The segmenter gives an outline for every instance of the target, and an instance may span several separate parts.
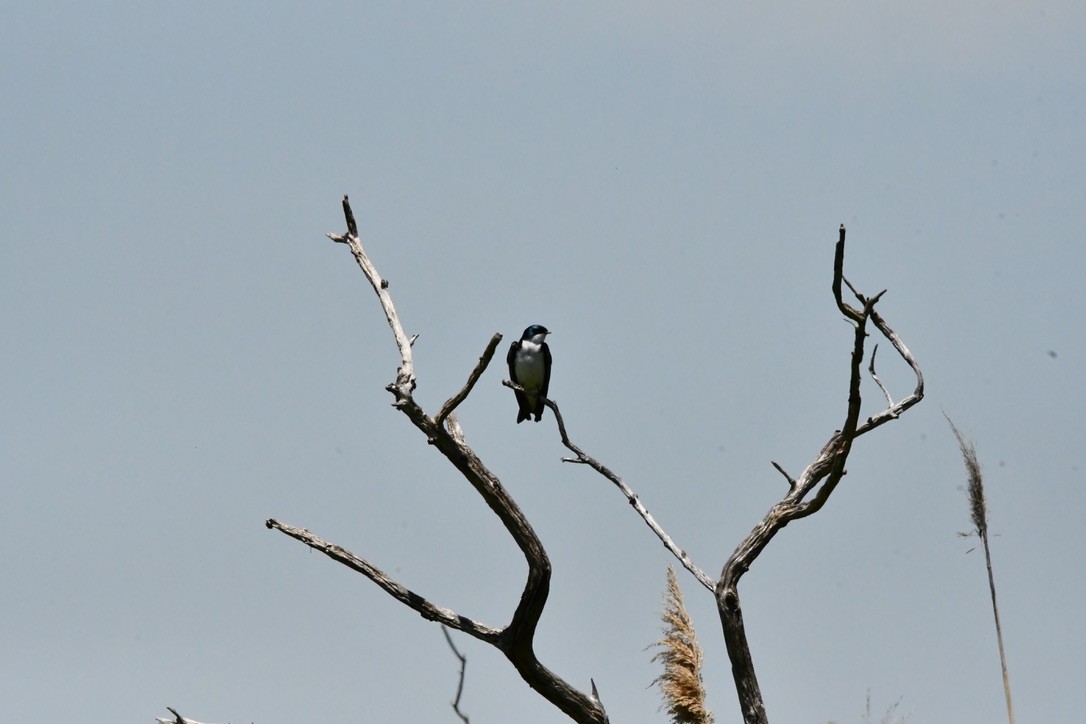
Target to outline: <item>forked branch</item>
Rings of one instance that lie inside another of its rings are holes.
[[[885,292],[869,297],[860,294],[843,276],[845,229],[842,224],[835,251],[832,290],[837,307],[854,326],[846,415],[842,427],[831,435],[816,457],[798,477],[793,479],[778,464],[773,465],[789,480],[789,490],[740,543],[727,561],[715,586],[718,609],[743,717],[746,724],[766,724],[767,718],[747,641],[737,587],[740,579],[776,534],[790,522],[813,514],[822,508],[846,472],[845,465],[854,440],[890,420],[895,419],[922,399],[924,386],[919,366],[901,339],[877,312],[875,306]],[[875,376],[876,382],[886,397],[888,407],[860,423],[861,403],[860,384],[869,322],[886,338],[914,373],[916,384],[911,394],[895,404],[881,381]],[[862,305],[858,309],[843,299],[843,285],[847,285]]]
[[[528,565],[527,580],[509,624],[502,628],[491,627],[429,602],[391,579],[373,565],[340,547],[322,540],[305,530],[271,519],[266,524],[304,543],[369,578],[390,594],[425,617],[466,633],[495,646],[506,656],[528,684],[576,722],[602,724],[608,721],[605,710],[595,695],[588,695],[571,686],[540,663],[533,650],[534,635],[549,594],[551,564],[539,538],[519,507],[494,475],[467,444],[452,413],[466,397],[491,360],[502,335],[495,334],[462,389],[449,398],[435,417],[430,417],[412,397],[415,386],[412,343],[415,339],[404,333],[389,291],[389,283],[381,277],[362,246],[347,196],[342,201],[348,229],[346,234],[327,234],[333,241],[347,245],[378,297],[401,356],[401,363],[394,382],[386,387],[395,399],[393,403],[443,456],[463,475],[499,519],[524,555]]]

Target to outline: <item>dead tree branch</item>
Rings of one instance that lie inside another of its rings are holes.
[[[301,529],[269,519],[267,525],[301,541],[368,577],[391,595],[428,618],[492,644],[503,653],[529,685],[573,720],[587,724],[602,724],[609,720],[597,697],[578,691],[540,663],[533,650],[534,635],[549,594],[551,564],[540,540],[525,516],[494,473],[490,471],[466,443],[451,413],[466,396],[489,362],[501,336],[495,335],[462,389],[445,403],[436,417],[430,417],[413,398],[415,384],[412,345],[414,338],[405,334],[391,297],[387,280],[383,279],[363,249],[349,201],[345,195],[342,204],[347,226],[347,234],[327,234],[333,241],[347,245],[378,297],[402,358],[395,380],[385,388],[393,395],[394,404],[444,457],[463,475],[499,519],[522,552],[528,565],[528,574],[520,599],[509,624],[502,628],[492,628],[447,609],[432,604],[394,581],[366,561]]]
[[[156,722],[159,724],[204,724],[195,720],[186,718],[179,714],[176,710],[171,707],[165,707],[175,716],[172,718],[166,718],[156,717]]]
[[[270,518],[265,524],[270,529],[276,529],[320,552],[370,579],[387,593],[417,612],[424,618],[455,628],[486,642],[494,644],[498,641],[502,630],[484,624],[432,603],[425,598],[398,583],[372,564],[341,547],[325,541],[306,530],[289,525]]]
[[[543,403],[552,410],[556,418],[562,443],[568,449],[575,454],[576,458],[562,458],[563,462],[575,463],[588,465],[616,486],[627,499],[629,503],[663,544],[696,579],[710,591],[714,590],[714,582],[701,568],[696,565],[685,551],[679,547],[663,528],[656,521],[641,501],[638,495],[616,474],[604,465],[587,454],[570,440],[558,405],[552,400],[544,398]],[[503,385],[515,390],[523,390],[523,388],[509,380],[503,380]]]
[[[891,408],[893,407],[893,401],[889,392],[878,376],[875,367],[875,361],[878,349],[878,345],[874,345],[871,356],[868,369],[873,380],[882,392],[886,400],[887,406]]]
[[[848,399],[845,418],[841,429],[834,432],[818,454],[797,479],[789,477],[779,465],[773,464],[789,481],[789,490],[737,547],[724,566],[715,588],[719,613],[743,717],[746,724],[767,724],[767,718],[746,635],[737,587],[740,579],[774,536],[790,522],[813,514],[822,508],[846,472],[845,465],[854,440],[890,420],[895,419],[922,399],[924,384],[920,369],[902,340],[876,311],[875,306],[885,292],[867,298],[856,290],[843,275],[845,229],[842,224],[835,251],[832,289],[837,307],[852,324],[854,331]],[[888,406],[879,413],[860,422],[861,400],[860,387],[867,329],[869,322],[886,338],[914,373],[916,382],[913,392],[895,405],[880,380],[875,379],[887,398]],[[846,303],[842,295],[842,284],[848,286],[862,306],[858,308]]]
[[[446,640],[448,645],[460,663],[458,684],[455,697],[451,704],[454,711],[461,720],[466,724],[470,724],[470,718],[460,710],[460,702],[463,692],[467,659],[456,647],[449,632],[447,627],[442,626],[442,632]]]
[[[463,388],[447,401],[443,405],[435,419],[435,423],[438,427],[442,426],[445,420],[468,395],[489,364],[499,343],[502,338],[501,334],[496,333],[491,339],[465,384]]]

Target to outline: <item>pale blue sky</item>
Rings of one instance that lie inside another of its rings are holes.
[[[350,193],[365,242],[416,342],[417,400],[433,412],[461,384],[494,331],[511,340],[533,321],[552,329],[553,393],[578,444],[620,473],[697,563],[712,574],[785,488],[770,459],[798,473],[844,418],[850,334],[828,291],[838,224],[850,229],[846,274],[863,291],[889,290],[880,307],[923,365],[929,394],[919,407],[859,443],[844,481],[822,513],[787,527],[741,583],[750,642],[772,722],[860,722],[869,689],[876,718],[898,699],[912,722],[991,723],[1005,715],[983,557],[955,533],[969,528],[962,464],[942,410],[975,442],[988,478],[994,560],[1019,722],[1079,721],[1086,638],[1079,622],[1084,585],[1082,386],[1086,161],[1086,6],[1073,2],[920,2],[353,4],[9,2],[0,13],[1,326],[0,699],[7,722],[150,722],[168,706],[208,722],[451,722],[457,666],[438,630],[358,576],[262,525],[269,516],[307,528],[369,559],[432,600],[493,625],[506,624],[520,593],[525,563],[488,508],[388,402],[398,357],[377,303],[346,249],[322,236],[344,228],[338,199]],[[545,664],[581,688],[594,678],[614,722],[662,722],[650,659],[669,557],[613,487],[584,468],[565,465],[553,420],[515,426],[516,405],[495,363],[459,412],[467,437],[520,503],[548,548],[556,572],[536,648]],[[562,722],[493,648],[459,636],[469,660],[463,705],[474,722]],[[681,578],[706,653],[709,700],[721,724],[739,719],[713,598],[685,574]],[[894,397],[909,392],[908,370],[879,352]],[[865,381],[869,410],[880,397]]]

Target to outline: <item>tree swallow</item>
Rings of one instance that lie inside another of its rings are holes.
[[[512,382],[524,387],[527,392],[515,391],[519,409],[517,420],[518,424],[534,414],[536,423],[540,421],[545,406],[542,398],[547,396],[552,363],[551,354],[544,338],[550,333],[543,325],[534,324],[525,329],[520,340],[513,342],[507,355],[507,361]]]

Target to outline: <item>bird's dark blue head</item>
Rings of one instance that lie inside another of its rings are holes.
[[[550,333],[544,326],[537,324],[533,324],[525,329],[520,340],[529,340],[538,335],[546,335]]]

